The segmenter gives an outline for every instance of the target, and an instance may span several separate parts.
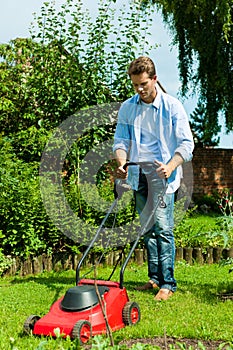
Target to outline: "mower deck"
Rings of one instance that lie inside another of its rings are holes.
[[[85,279],[80,281],[77,286],[69,289],[66,294],[54,303],[47,314],[41,318],[37,316],[30,316],[24,325],[24,329],[28,334],[30,330],[35,335],[52,336],[56,336],[54,330],[58,328],[63,337],[79,338],[81,344],[86,342],[93,336],[106,333],[106,324],[97,293],[95,289],[98,289],[111,331],[119,330],[127,325],[131,325],[137,323],[140,318],[140,313],[139,306],[134,302],[130,302],[125,288],[119,288],[119,283],[117,282]]]

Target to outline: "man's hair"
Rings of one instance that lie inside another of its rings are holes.
[[[149,57],[141,56],[139,57],[130,63],[128,70],[128,74],[131,78],[131,75],[138,75],[145,72],[148,73],[149,77],[152,78],[156,75],[156,71],[154,63]]]

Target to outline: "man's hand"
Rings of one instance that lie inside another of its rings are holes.
[[[128,175],[127,169],[124,169],[123,166],[124,165],[120,166],[119,166],[116,171],[116,177],[122,179],[126,179]]]
[[[168,163],[167,165],[161,162],[157,161],[155,161],[155,164],[159,166],[158,167],[156,170],[157,173],[160,178],[165,179],[169,178],[173,170],[172,169],[169,165]]]
[[[181,155],[179,153],[175,153],[174,157],[172,158],[168,164],[165,164],[156,160],[154,161],[155,163],[158,167],[156,170],[157,173],[160,178],[164,179],[168,179],[176,168],[183,163],[183,159]]]

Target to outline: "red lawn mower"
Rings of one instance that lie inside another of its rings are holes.
[[[117,185],[115,188],[115,200],[111,206],[90,244],[87,248],[78,264],[76,271],[76,286],[68,289],[64,296],[55,302],[51,307],[49,313],[42,317],[34,315],[29,316],[24,323],[24,333],[29,334],[57,337],[54,330],[59,328],[61,333],[65,337],[70,336],[71,339],[79,339],[80,344],[86,344],[92,336],[107,333],[107,325],[113,331],[118,330],[128,325],[134,325],[140,321],[140,309],[138,304],[134,301],[130,301],[126,289],[123,285],[123,278],[125,269],[141,237],[146,231],[146,224],[142,231],[138,234],[120,270],[120,282],[88,279],[80,279],[79,274],[81,266],[94,244],[97,240],[110,214],[114,209],[125,190],[125,186]],[[147,222],[149,223],[157,207],[156,205]],[[134,165],[137,163],[126,163],[125,168],[130,165]],[[161,196],[159,196],[158,204],[162,202]],[[105,310],[103,313],[103,305]]]

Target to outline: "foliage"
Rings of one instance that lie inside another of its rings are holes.
[[[223,215],[223,216],[227,216],[231,218],[233,218],[233,192],[228,189],[226,189],[222,191],[219,194],[219,198],[217,201],[218,206],[219,204],[219,208]]]
[[[233,38],[233,0],[217,0],[213,1],[205,0],[187,0],[183,1],[177,0],[143,0],[144,7],[152,3],[157,5],[161,9],[165,22],[171,30],[173,37],[173,43],[177,45],[179,50],[179,65],[180,75],[182,82],[182,95],[186,95],[191,87],[193,92],[199,96],[199,105],[196,111],[197,113],[201,105],[204,110],[204,115],[205,123],[208,127],[203,131],[205,141],[210,143],[213,137],[216,137],[220,129],[218,118],[218,112],[222,111],[225,118],[225,124],[228,131],[233,130],[233,104],[232,87],[233,75],[232,66]]]
[[[220,139],[217,135],[217,129],[215,134],[214,135],[211,129],[209,129],[209,121],[207,117],[206,119],[206,107],[204,103],[205,102],[199,102],[197,106],[191,115],[191,121],[190,123],[192,131],[194,135],[195,143],[196,147],[213,147],[218,145]]]
[[[125,99],[133,90],[126,73],[127,65],[136,55],[145,53],[149,46],[147,38],[151,22],[150,8],[145,12],[140,10],[140,0],[135,0],[130,2],[126,8],[117,9],[113,1],[100,1],[98,12],[95,20],[85,13],[81,1],[65,0],[57,12],[54,2],[45,2],[41,9],[41,14],[36,17],[31,29],[31,38],[24,39],[18,38],[0,46],[0,75],[1,79],[0,94],[0,120],[4,134],[10,136],[17,154],[27,161],[38,160],[44,147],[48,132],[78,110],[98,104]],[[113,18],[118,16],[118,22],[113,26]],[[142,31],[146,40],[140,41]]]
[[[2,194],[0,201],[1,234],[1,242],[4,254],[18,255],[24,258],[44,252],[50,253],[56,250],[63,250],[65,246],[73,250],[79,249],[53,225],[45,210],[41,197],[39,180],[38,176],[41,156],[56,127],[79,110],[83,110],[99,104],[121,101],[134,91],[125,70],[128,64],[136,55],[145,54],[149,48],[148,35],[152,18],[150,8],[143,12],[140,6],[141,0],[132,0],[121,8],[113,1],[100,1],[96,18],[92,18],[84,10],[82,1],[65,0],[58,11],[54,2],[45,2],[31,27],[31,38],[22,39],[18,38],[0,46],[0,120],[1,128],[0,183]],[[92,128],[80,137],[67,155],[61,176],[67,200],[77,216],[97,226],[103,216],[103,212],[91,210],[81,196],[78,182],[81,162],[88,152],[103,142],[112,138],[114,130],[114,122],[109,125],[98,125],[100,115],[93,115]],[[131,205],[123,216],[119,220],[128,221]],[[100,175],[97,184],[102,181]],[[82,120],[84,126],[88,121]],[[140,40],[143,32],[144,40]],[[104,191],[100,191],[104,197]]]
[[[197,208],[196,206],[191,209],[188,209],[184,214],[182,219],[178,221],[177,225],[175,225],[174,230],[174,235],[177,248],[178,247],[188,247],[193,246],[193,240],[201,231],[202,233],[203,226],[199,224],[201,223],[196,224],[191,218],[195,217],[195,213]],[[175,207],[176,209],[176,204]]]
[[[194,195],[193,199],[196,205],[198,205],[200,212],[204,212],[203,211],[208,214],[220,214],[219,208],[217,202],[216,204],[218,197],[218,192],[214,190],[212,194],[206,194],[201,196],[195,197]]]
[[[132,94],[133,90],[126,73],[127,64],[137,55],[145,54],[152,49],[149,44],[148,35],[154,14],[152,10],[153,6],[144,6],[145,0],[132,0],[119,9],[116,1],[100,1],[97,15],[95,19],[83,10],[83,1],[66,0],[57,12],[53,2],[45,2],[31,29],[31,38],[23,39],[18,38],[0,46],[0,123],[1,127],[0,184],[1,191],[0,206],[1,253],[5,255],[12,254],[24,258],[44,252],[49,253],[66,249],[77,250],[75,243],[63,235],[48,217],[42,202],[38,175],[41,156],[45,146],[53,134],[55,128],[78,110],[84,111],[95,105],[123,100]],[[73,145],[66,156],[61,176],[65,195],[70,206],[78,217],[97,227],[104,215],[100,205],[97,211],[86,204],[93,199],[93,194],[89,190],[86,199],[81,194],[79,184],[81,163],[90,150],[96,150],[100,144],[111,139],[116,125],[98,125],[99,113],[93,115],[93,120],[97,122],[97,126],[90,127]],[[105,177],[105,163],[96,176],[96,186],[101,198],[112,200],[113,172],[109,172],[110,178]],[[126,224],[132,219],[133,203],[129,200],[129,205],[121,210],[116,219],[113,215],[110,219],[119,226]],[[191,228],[185,220],[182,226],[176,229],[180,233]],[[226,28],[225,35],[231,35],[231,27]],[[167,5],[164,10],[168,16],[171,7]],[[208,143],[212,132],[210,127],[210,133],[204,142]],[[89,122],[83,113],[83,121]],[[205,131],[209,128],[206,122]],[[175,10],[175,16],[179,16]]]
[[[4,249],[0,248],[0,276],[2,276],[2,274],[10,268],[12,264],[12,260],[8,257],[3,254],[3,250]],[[0,233],[0,243],[3,237],[1,230]]]
[[[59,99],[60,106],[65,106],[65,110],[58,110],[57,113],[59,118],[58,123],[82,107],[105,103],[124,99],[130,95],[133,90],[126,72],[129,62],[138,54],[145,53],[149,45],[147,38],[151,21],[150,8],[145,12],[141,11],[139,0],[130,1],[128,6],[118,9],[114,1],[100,1],[97,15],[95,20],[84,12],[81,0],[75,3],[71,0],[65,0],[60,11],[56,11],[53,3],[45,3],[41,10],[41,16],[36,17],[38,28],[32,27],[32,36],[33,40],[39,41],[43,48],[44,52],[39,53],[38,62],[42,86],[48,88],[42,98],[48,98],[43,105],[51,109],[53,103]],[[142,31],[145,35],[145,40],[140,41]],[[114,24],[115,17],[119,20]],[[41,68],[46,66],[46,72]],[[53,78],[51,87],[51,76]]]
[[[1,147],[0,162],[5,166],[0,168],[0,182],[1,194],[0,203],[1,237],[1,244],[4,254],[24,257],[48,251],[58,244],[60,234],[49,222],[43,207],[40,195],[38,176],[38,170],[37,163],[26,164],[21,160],[17,158],[9,141],[1,137],[0,142]],[[48,241],[51,244],[47,245]]]
[[[232,192],[228,189],[224,189],[224,190],[220,192],[217,201],[217,203],[222,214],[222,217],[218,218],[216,221],[217,230],[216,230],[215,234],[217,234],[220,232],[224,239],[224,247],[232,247],[233,245],[233,196]]]
[[[79,344],[78,340],[73,340],[73,341],[68,337],[67,336],[66,341],[64,346],[63,348],[64,340],[62,334],[61,332],[60,334],[60,329],[59,328],[55,330],[56,338],[54,342],[54,348],[52,343],[50,342],[52,341],[46,340],[42,341],[39,345],[38,350],[47,350],[45,349],[53,350],[51,349],[58,350],[56,349],[63,350],[67,349],[70,350],[76,350],[80,349],[81,350],[82,348]],[[123,345],[111,345],[110,342],[109,338],[105,338],[107,337],[103,335],[96,335],[93,339],[91,343],[92,343],[91,347],[92,349],[101,350],[107,350],[111,348],[113,350],[126,350],[129,348]],[[147,345],[138,343],[131,346],[130,349],[135,350],[142,350],[146,349],[148,350],[153,349],[153,348]]]
[[[33,51],[33,47],[38,45],[30,39],[16,39],[7,44],[0,44],[0,54],[1,58],[0,69],[1,82],[0,87],[0,109],[1,113],[0,116],[1,130],[11,141],[17,156],[27,161],[39,160],[49,132],[41,125],[40,120],[41,117],[38,112],[39,108],[37,104],[35,93],[30,87],[29,80],[35,78],[30,64]]]
[[[213,247],[230,248],[233,244],[233,231],[232,208],[232,192],[228,189],[221,190],[223,191],[213,193],[211,196],[205,196],[198,201],[196,206],[186,212],[182,220],[175,226],[174,233],[176,240],[176,245],[179,247],[191,246],[189,247],[203,247],[201,248]],[[200,213],[204,204],[208,212],[204,215]]]

